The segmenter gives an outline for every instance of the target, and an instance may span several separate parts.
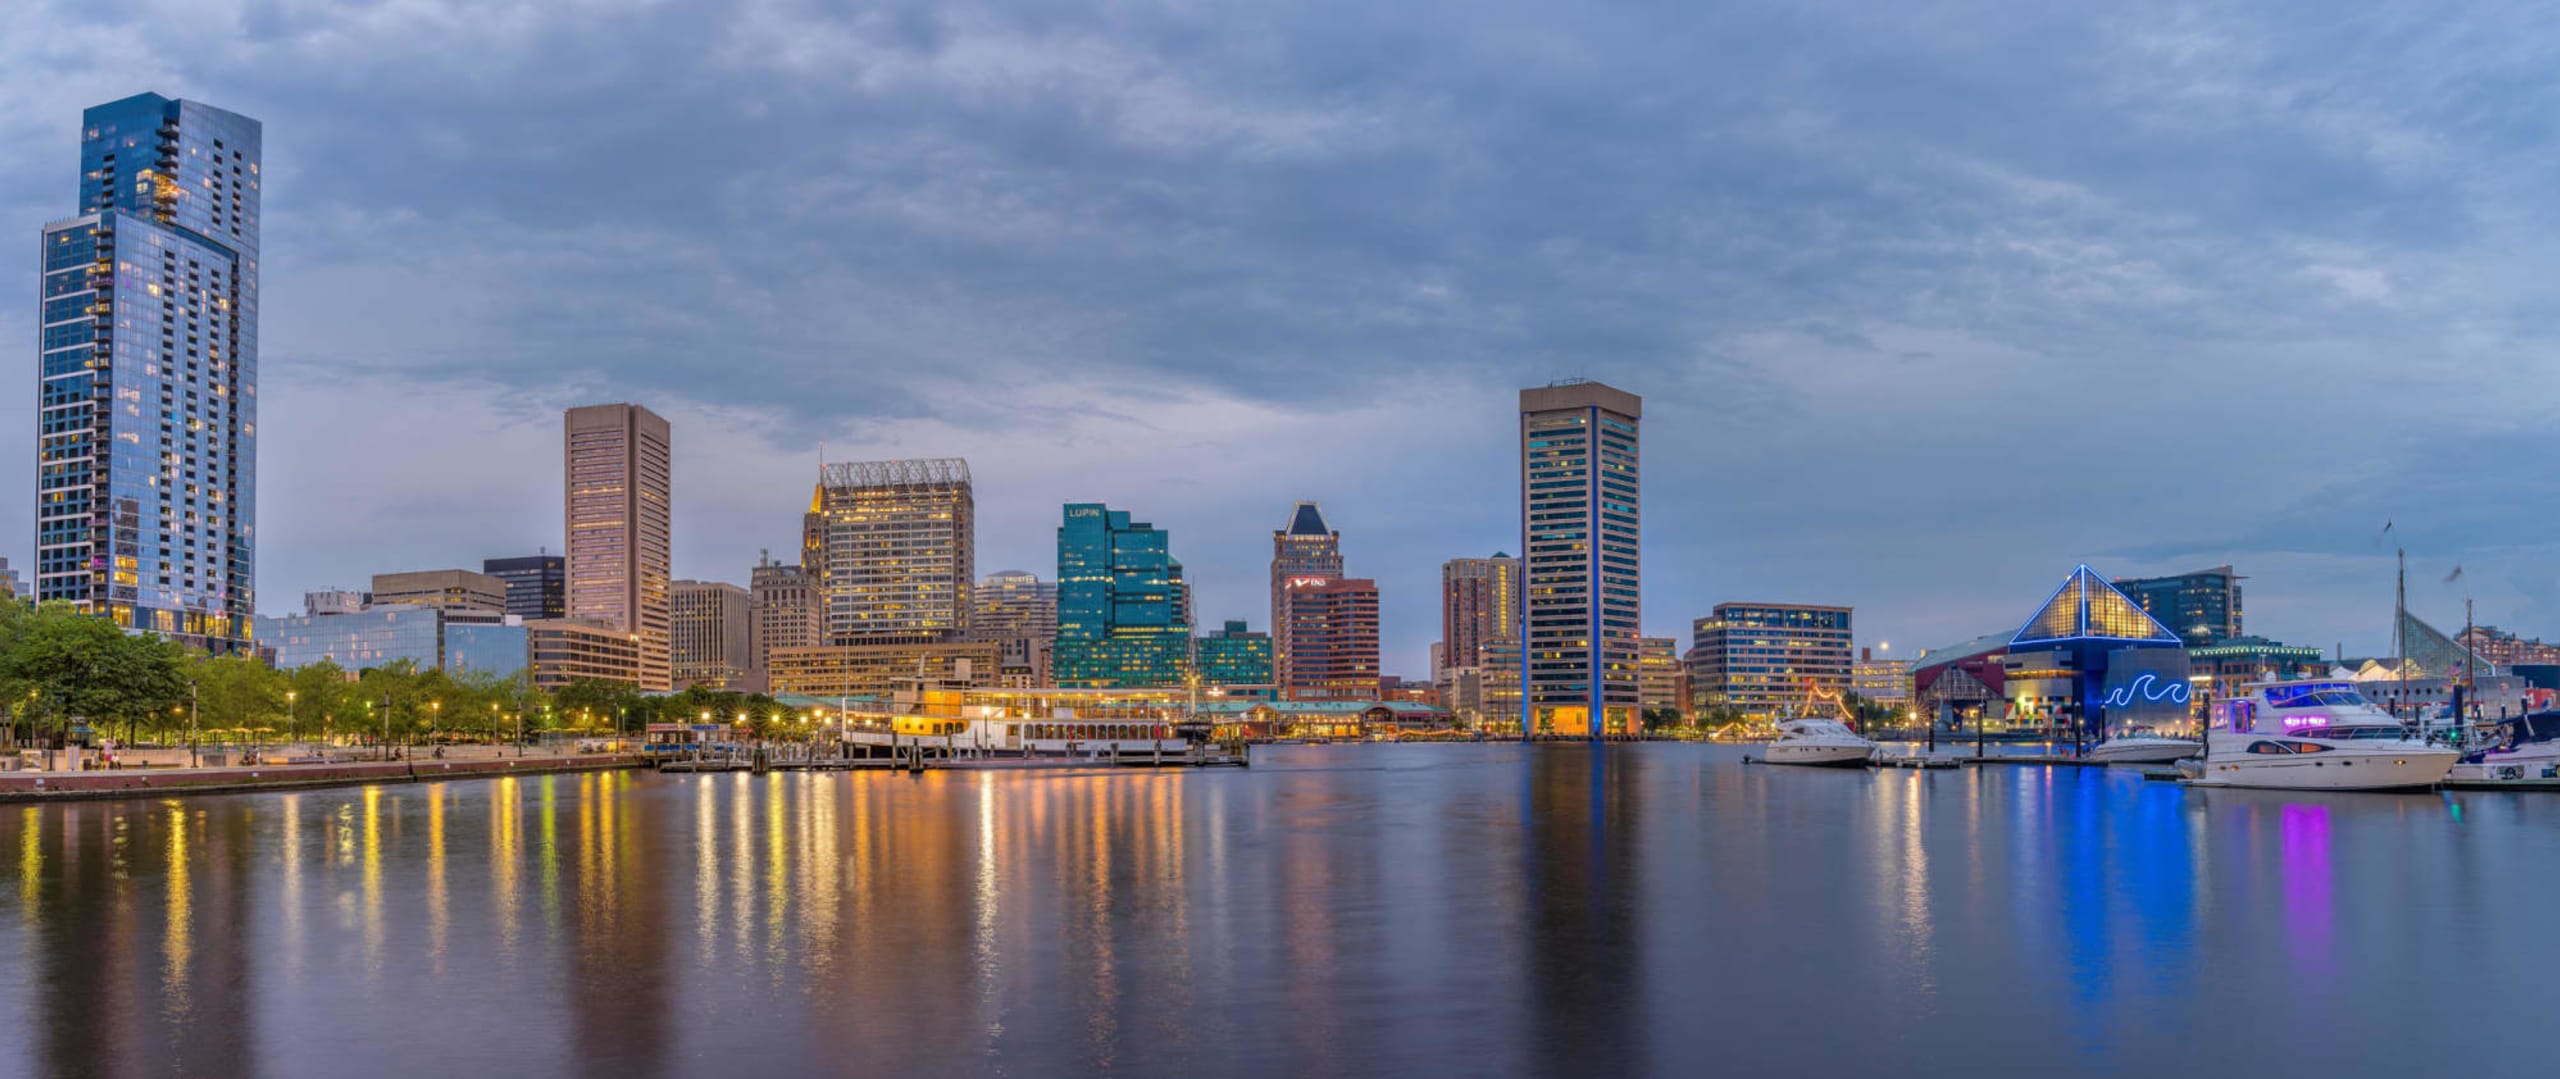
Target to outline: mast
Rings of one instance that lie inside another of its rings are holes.
[[[2405,547],[2397,549],[2398,568],[2393,629],[2395,688],[2393,710],[2396,716],[2405,694],[2405,680],[2406,658],[2405,648],[2406,596]]]

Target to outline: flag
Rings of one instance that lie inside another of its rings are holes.
[[[2393,530],[2393,521],[2387,520],[2382,532],[2387,534]]]
[[[2461,578],[2463,571],[2463,567],[2457,564],[2444,580],[2444,583],[2449,584]]]

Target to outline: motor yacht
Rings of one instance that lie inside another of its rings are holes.
[[[2130,727],[2121,729],[2086,752],[2087,759],[2108,764],[2154,764],[2169,763],[2198,755],[2204,750],[2203,744],[2194,740],[2176,737],[2145,728]]]
[[[2459,757],[2459,751],[2415,739],[2401,721],[2367,700],[2351,682],[2331,679],[2275,681],[2250,687],[2249,694],[2215,702],[2202,758],[2180,763],[2194,785],[2295,790],[2369,790],[2430,789],[2444,779]]]
[[[1821,718],[1784,719],[1777,723],[1778,737],[1768,745],[1764,759],[1767,763],[1820,766],[1853,767],[1866,765],[1878,750],[1876,743],[1861,737],[1840,721]]]

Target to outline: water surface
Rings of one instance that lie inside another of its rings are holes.
[[[2189,791],[2122,772],[2020,767],[1874,774],[1745,766],[1731,748],[1388,746],[1266,749],[1249,771],[718,776],[578,775],[155,801],[0,807],[0,1074],[759,1076],[763,1074],[1131,1075],[2109,1074],[2551,1075],[2553,980],[2560,977],[2560,794],[2296,795]]]

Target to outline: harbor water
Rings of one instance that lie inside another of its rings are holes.
[[[2552,1075],[2560,1060],[2549,1014],[2560,979],[2560,794],[2308,795],[2186,788],[2118,770],[2016,766],[1866,772],[1745,765],[1739,746],[1272,746],[1247,769],[728,775],[587,774],[157,800],[0,806],[0,1075],[1134,1075]]]

